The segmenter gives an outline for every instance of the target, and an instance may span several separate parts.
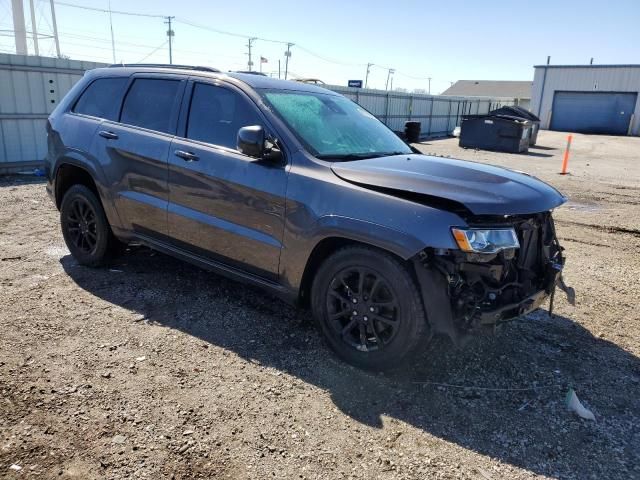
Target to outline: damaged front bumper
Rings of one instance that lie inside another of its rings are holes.
[[[518,303],[513,303],[501,306],[492,310],[479,313],[479,324],[483,326],[491,326],[518,318],[527,314],[539,308],[550,296],[544,289],[531,295]]]
[[[508,226],[513,227],[518,235],[520,247],[494,254],[484,255],[465,253],[461,251],[426,249],[414,258],[415,269],[422,291],[426,313],[434,333],[447,334],[456,343],[465,336],[493,328],[498,324],[512,320],[532,312],[550,300],[550,313],[553,306],[553,299],[556,285],[566,293],[570,303],[574,303],[575,293],[563,283],[562,272],[564,261],[563,250],[557,239],[551,214],[547,212],[526,217],[512,218]],[[505,225],[504,220],[496,227]]]

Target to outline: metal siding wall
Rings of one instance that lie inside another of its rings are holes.
[[[20,167],[3,168],[3,164],[23,163],[27,165],[42,161],[46,154],[46,119],[69,90],[83,75],[85,70],[105,66],[98,63],[43,57],[0,54],[0,172],[20,170]]]
[[[492,109],[501,106],[514,104],[513,99],[478,97],[457,97],[404,93],[400,92],[369,89],[360,89],[331,85],[326,87],[355,101],[369,111],[393,130],[399,132],[404,131],[404,125],[406,121],[418,121],[422,123],[421,130],[423,137],[434,136],[442,136],[450,134],[455,126],[459,125],[461,115],[469,114],[480,114],[487,113]]]
[[[541,98],[542,83],[545,67],[536,67],[532,92],[532,110],[536,115],[540,106],[541,127],[547,129],[550,125],[553,100],[556,91],[611,92],[634,92],[639,94],[635,109],[631,127],[631,135],[640,135],[640,66],[607,67],[603,66],[567,67],[556,67],[550,66],[547,70],[546,80],[544,87],[543,98]]]

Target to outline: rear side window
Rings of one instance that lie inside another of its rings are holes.
[[[253,125],[261,125],[262,121],[251,104],[239,94],[225,88],[196,82],[193,92],[187,126],[187,138],[201,141],[215,145],[236,149],[237,145],[237,133],[241,127]]]
[[[87,89],[83,92],[73,108],[73,112],[110,120],[116,120],[124,89],[128,80],[125,76],[116,78],[108,78],[98,79],[91,83]]]
[[[180,80],[150,79],[137,79],[133,83],[126,96],[120,121],[126,124],[133,125],[165,133],[170,133],[171,119],[176,96],[180,84]]]

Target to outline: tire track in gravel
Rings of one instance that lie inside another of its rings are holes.
[[[640,229],[629,228],[623,227],[602,225],[590,224],[575,221],[556,219],[554,223],[584,227],[600,231],[607,233],[618,234],[628,234],[640,238]]]

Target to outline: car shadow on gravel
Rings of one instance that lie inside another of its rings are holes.
[[[527,156],[539,157],[546,158],[552,157],[555,155],[545,153],[532,151],[530,148],[527,153],[524,154]]]
[[[24,185],[38,184],[42,184],[46,183],[46,178],[40,176],[30,175],[0,175],[0,188],[5,187],[18,187]]]
[[[568,317],[551,317],[539,311],[506,326],[494,335],[478,338],[462,349],[454,349],[447,340],[432,342],[417,363],[404,371],[384,375],[363,372],[344,364],[330,353],[311,324],[308,312],[298,310],[260,291],[140,247],[128,251],[111,269],[90,269],[78,265],[70,255],[60,259],[64,270],[80,287],[106,301],[141,314],[145,320],[138,323],[141,330],[153,323],[180,331],[245,358],[288,374],[329,392],[336,407],[357,422],[376,428],[389,427],[388,419],[396,419],[436,437],[509,464],[554,478],[637,478],[640,473],[640,399],[640,360],[612,342],[595,336]],[[570,385],[596,416],[597,422],[585,421],[566,409],[564,399]],[[398,440],[390,427],[390,443]],[[429,440],[422,440],[423,452]]]

